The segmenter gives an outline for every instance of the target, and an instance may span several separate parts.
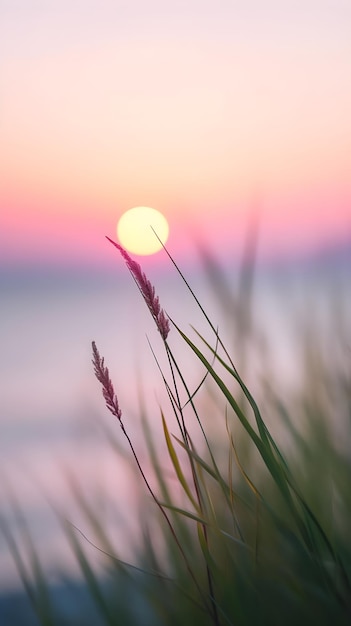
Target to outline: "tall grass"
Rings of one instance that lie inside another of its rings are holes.
[[[98,347],[93,341],[93,368],[116,428],[109,433],[110,442],[119,450],[123,441],[140,485],[148,497],[140,499],[140,523],[142,540],[137,561],[129,565],[118,558],[99,517],[99,511],[87,502],[77,486],[71,483],[75,496],[94,533],[96,546],[105,556],[108,566],[108,576],[102,580],[90,563],[87,550],[89,542],[73,525],[62,519],[64,529],[103,624],[157,625],[200,624],[205,626],[303,624],[318,621],[319,625],[348,624],[351,616],[351,553],[349,541],[351,455],[348,447],[338,445],[332,423],[335,416],[345,415],[344,440],[350,442],[351,391],[350,344],[346,344],[347,328],[331,339],[332,349],[339,339],[338,358],[328,354],[323,359],[318,339],[306,328],[302,362],[305,368],[299,389],[281,395],[267,369],[261,376],[260,402],[256,401],[244,379],[248,374],[247,345],[254,341],[254,331],[250,318],[250,295],[252,284],[250,264],[245,265],[239,297],[230,306],[235,308],[237,363],[215,324],[209,317],[174,260],[170,259],[207,323],[208,333],[186,332],[162,309],[154,288],[137,263],[117,244],[110,240],[121,254],[155,322],[166,357],[167,369],[162,368],[156,350],[152,348],[169,403],[158,411],[164,442],[154,439],[143,407],[143,431],[149,458],[146,464],[129,432],[129,426],[108,369]],[[43,624],[59,623],[50,603],[44,575],[32,549],[32,571],[26,568],[9,528],[3,523],[3,529],[36,612]],[[182,341],[203,372],[200,384],[194,389],[190,388],[172,347]],[[231,295],[213,260],[207,255],[205,259],[208,274],[225,306],[229,306]],[[277,444],[274,425],[279,432],[284,431],[284,439]]]

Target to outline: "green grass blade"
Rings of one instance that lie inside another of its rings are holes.
[[[164,416],[163,412],[161,411],[162,422],[166,443],[170,457],[178,479],[184,490],[189,499],[196,510],[200,510],[199,509],[198,505],[193,496],[184,475],[175,450],[173,445],[171,439]]]
[[[103,593],[102,593],[98,579],[94,572],[84,551],[78,540],[73,528],[69,523],[65,523],[65,532],[74,553],[80,566],[83,575],[89,589],[90,595],[106,624],[113,626],[116,626],[117,622],[116,618],[111,611],[109,604]]]
[[[49,589],[49,585],[47,581],[39,559],[24,519],[18,508],[17,515],[20,515],[24,533],[23,536],[26,546],[26,550],[30,563],[28,571],[18,545],[8,525],[0,518],[1,529],[9,548],[17,568],[17,570],[32,606],[39,620],[43,626],[53,626],[57,623],[54,617],[55,613]]]
[[[223,478],[219,472],[211,468],[201,456],[193,450],[182,441],[174,436],[175,439],[198,464],[220,485],[222,489],[225,494],[227,499],[230,497],[231,491],[230,488]],[[232,492],[235,496],[235,498],[245,505],[249,507],[248,503],[236,492]]]

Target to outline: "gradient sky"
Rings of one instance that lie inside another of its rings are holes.
[[[261,214],[261,254],[301,254],[351,238],[351,5],[349,0],[215,0],[193,0],[170,2],[163,0],[2,0],[0,27],[1,100],[0,125],[0,257],[2,264],[102,262],[108,253],[103,235],[115,236],[116,221],[124,211],[136,205],[148,205],[163,211],[171,225],[170,249],[178,255],[188,252],[199,239],[221,252],[240,248],[248,217],[254,206]]]

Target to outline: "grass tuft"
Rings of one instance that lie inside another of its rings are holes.
[[[115,434],[108,429],[108,437],[117,455],[129,456],[139,481],[151,500],[140,515],[142,541],[136,563],[128,565],[115,553],[96,509],[88,504],[73,479],[70,487],[97,540],[92,542],[105,557],[109,575],[107,581],[96,574],[82,543],[85,536],[64,519],[62,526],[104,625],[127,623],[133,626],[182,626],[193,624],[208,626],[264,626],[308,624],[316,620],[320,626],[343,626],[349,623],[351,607],[351,556],[348,521],[351,513],[350,481],[351,464],[349,451],[337,446],[331,432],[331,417],[341,411],[349,419],[351,412],[351,384],[350,353],[340,358],[340,346],[347,345],[347,340],[338,342],[338,361],[334,364],[319,358],[317,340],[311,348],[309,335],[304,336],[304,363],[306,370],[302,388],[291,395],[280,393],[268,374],[262,376],[260,401],[249,388],[243,373],[249,372],[249,359],[244,347],[255,340],[251,307],[254,251],[251,238],[246,253],[249,265],[244,265],[239,283],[239,298],[232,298],[227,284],[220,279],[214,260],[205,255],[206,266],[225,307],[234,307],[240,362],[236,364],[223,338],[169,252],[165,251],[207,323],[212,341],[192,327],[194,338],[163,312],[154,288],[141,269],[123,248],[108,238],[121,254],[137,285],[160,333],[167,366],[163,370],[155,349],[150,346],[169,400],[169,408],[160,407],[160,423],[164,441],[154,438],[147,417],[147,406],[141,406],[142,427],[149,459],[145,462],[125,426],[119,402],[107,367],[94,341],[92,345],[94,373],[101,386],[107,409],[118,419],[127,450],[123,449]],[[31,543],[26,544],[31,556],[32,577],[27,571],[12,532],[2,523],[2,529],[33,605],[43,624],[51,626],[51,607],[44,575]],[[173,342],[181,342],[198,363],[201,374],[200,382],[192,392],[172,347]],[[283,429],[291,447],[284,447],[273,433],[272,423]]]

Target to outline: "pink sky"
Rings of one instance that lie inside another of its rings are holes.
[[[173,4],[159,1],[144,2],[74,2],[51,0],[43,4],[4,0],[1,11],[1,88],[0,209],[1,213],[0,258],[4,264],[102,262],[106,251],[103,235],[115,236],[116,221],[125,210],[141,204],[160,209],[168,218],[171,231],[169,247],[176,254],[189,253],[198,238],[220,252],[241,247],[249,213],[255,205],[261,213],[261,254],[301,254],[351,238],[351,4],[340,0],[218,2],[192,0]]]

